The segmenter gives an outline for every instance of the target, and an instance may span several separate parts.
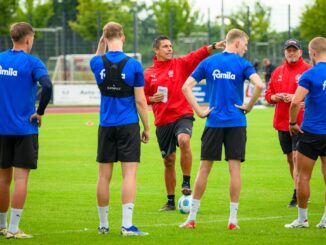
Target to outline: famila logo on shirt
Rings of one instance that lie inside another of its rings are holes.
[[[220,70],[216,69],[215,69],[212,74],[212,75],[215,81],[215,79],[228,79],[235,80],[236,78],[235,74],[230,73],[232,72],[221,73]]]
[[[323,91],[326,90],[326,79],[323,83]]]
[[[105,73],[105,69],[102,69],[100,72],[100,76],[102,81],[105,77],[107,75]],[[123,74],[122,72],[121,77],[124,81],[126,77],[125,73],[124,72]]]
[[[0,66],[0,75],[11,76],[18,76],[18,71],[13,69],[14,68],[10,68],[7,70],[2,68],[2,66]]]

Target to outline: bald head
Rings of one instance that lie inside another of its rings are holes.
[[[323,61],[325,61],[326,57],[326,38],[322,37],[316,37],[311,40],[309,44],[309,51],[310,57],[313,63],[314,64],[315,64],[322,60]]]

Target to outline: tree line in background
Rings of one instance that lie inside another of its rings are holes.
[[[206,10],[197,10],[191,7],[191,0],[157,0],[147,4],[141,1],[133,0],[117,0],[111,1],[95,0],[0,0],[0,35],[7,35],[10,24],[17,21],[27,21],[37,28],[62,27],[67,30],[66,38],[71,38],[70,29],[83,39],[95,42],[99,39],[104,24],[109,21],[115,21],[123,24],[127,41],[125,49],[130,52],[137,46],[137,51],[143,53],[151,53],[151,44],[154,37],[159,34],[167,35],[176,43],[183,38],[195,36],[200,32],[207,42],[220,39],[221,26],[216,20],[208,22]],[[278,32],[270,27],[271,8],[262,4],[257,0],[252,10],[248,8],[245,1],[227,16],[228,21],[225,27],[225,32],[232,28],[239,28],[250,33],[250,42],[260,44],[268,42],[272,39],[283,41],[288,38],[289,32]],[[291,29],[291,36],[307,41],[316,36],[326,36],[326,0],[314,0],[312,4],[306,7],[300,17],[300,25]],[[137,38],[135,44],[135,27]],[[195,47],[187,47],[191,49]]]

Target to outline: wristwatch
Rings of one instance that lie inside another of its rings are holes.
[[[212,45],[211,43],[212,49],[216,49],[216,45],[215,47],[216,43],[217,42],[213,42]]]

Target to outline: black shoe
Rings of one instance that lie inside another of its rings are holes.
[[[295,199],[293,199],[289,202],[288,207],[290,208],[297,207],[297,200]]]
[[[182,187],[181,191],[183,195],[191,195],[192,191],[190,188],[190,184],[189,183],[185,183],[185,181],[182,185]]]
[[[176,208],[174,204],[173,205],[168,203],[167,203],[158,211],[172,211],[176,210]]]

